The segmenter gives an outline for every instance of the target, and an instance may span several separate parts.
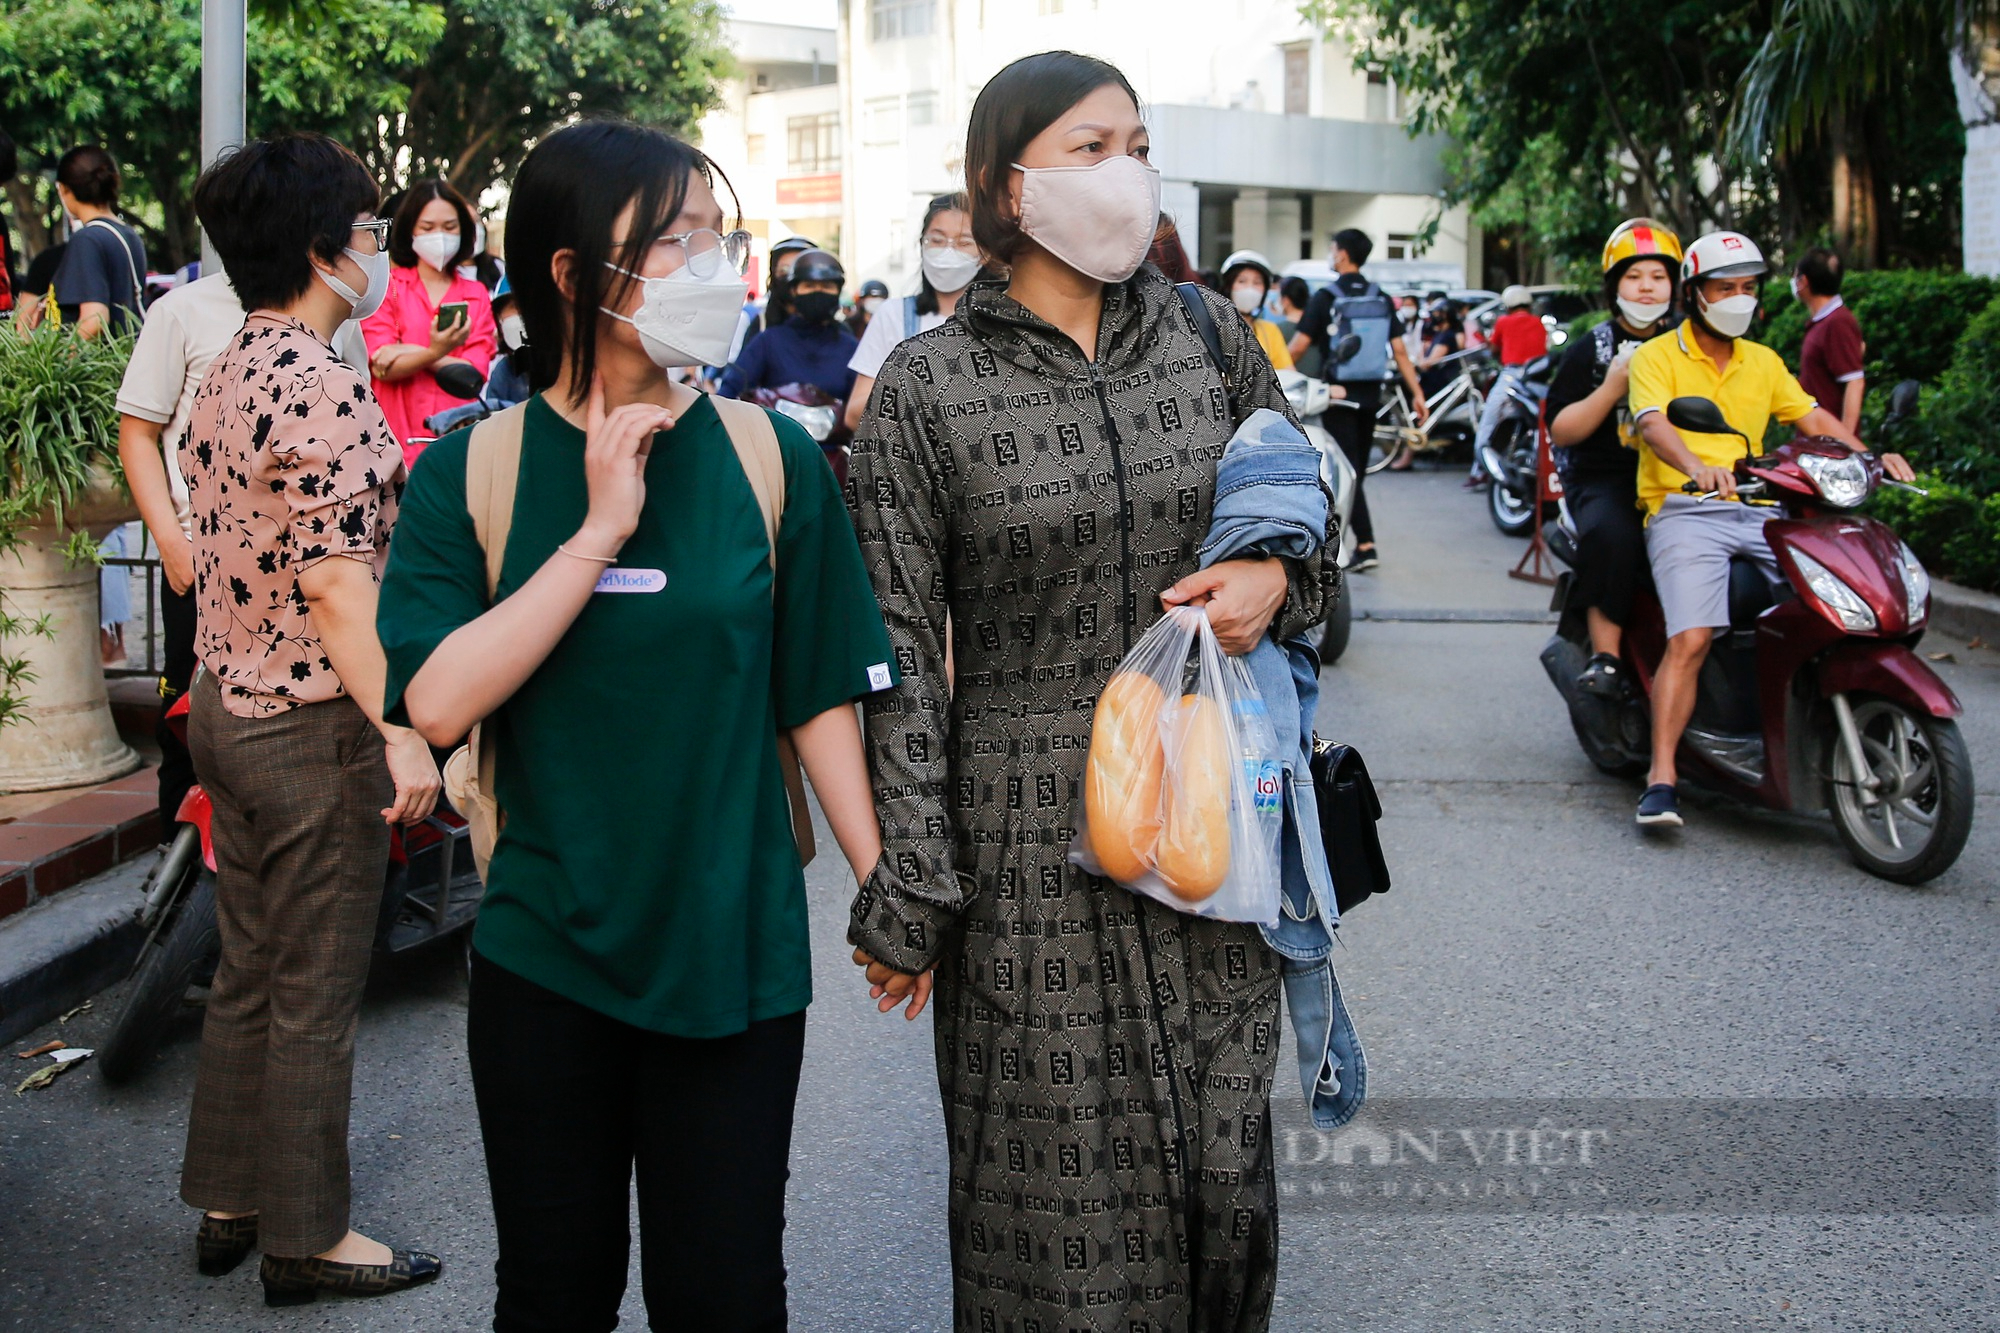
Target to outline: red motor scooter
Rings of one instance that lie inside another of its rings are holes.
[[[221,954],[215,894],[215,860],[211,799],[199,784],[191,787],[178,809],[175,835],[148,880],[138,916],[148,935],[133,966],[134,978],[108,1036],[98,1048],[96,1062],[107,1083],[123,1083],[134,1076],[176,1018],[188,1007],[190,989],[209,985]],[[483,893],[464,820],[442,801],[431,816],[414,825],[390,829],[390,856],[376,928],[375,949],[380,953],[399,953],[451,935],[474,922]],[[168,724],[185,741],[190,694],[184,692],[168,712]]]
[[[1930,579],[1914,553],[1886,525],[1854,512],[1886,479],[1874,454],[1856,455],[1838,442],[1803,438],[1735,464],[1740,496],[1780,508],[1765,530],[1785,581],[1774,590],[1753,563],[1739,560],[1731,568],[1729,629],[1717,633],[1701,672],[1696,707],[1678,750],[1678,764],[1702,785],[1748,803],[1779,810],[1828,811],[1853,860],[1875,875],[1906,884],[1926,882],[1951,866],[1966,844],[1973,816],[1974,787],[1969,755],[1955,719],[1963,709],[1950,689],[1914,651],[1929,617]],[[1649,588],[1636,602],[1621,654],[1636,689],[1621,702],[1598,698],[1575,684],[1590,652],[1584,608],[1571,605],[1572,573],[1558,581],[1553,608],[1562,620],[1540,659],[1568,706],[1579,743],[1599,769],[1622,775],[1642,774],[1650,763],[1650,700],[1666,640],[1662,610]],[[1678,398],[1667,407],[1668,421],[1686,432],[1741,437],[1708,399]],[[1898,385],[1884,429],[1891,429],[1915,407],[1916,384]],[[1575,537],[1561,529],[1549,537],[1552,551],[1574,567]]]

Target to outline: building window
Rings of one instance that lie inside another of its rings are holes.
[[[1367,71],[1366,119],[1373,121],[1390,121],[1398,119],[1396,88],[1383,70],[1371,69]]]
[[[751,134],[746,136],[745,143],[747,164],[753,166],[765,165],[767,158],[767,136],[762,134]]]
[[[1310,49],[1304,44],[1284,47],[1284,59],[1283,112],[1289,115],[1303,115],[1310,113]]]
[[[902,135],[902,102],[899,96],[867,99],[863,104],[863,143],[871,145],[894,144],[900,142]]]
[[[1419,238],[1414,234],[1389,233],[1387,237],[1384,258],[1390,260],[1414,260],[1420,257]]]
[[[787,121],[788,152],[787,157],[788,169],[795,174],[814,174],[838,171],[840,167],[840,126],[838,112],[827,112],[812,116],[790,117]]]
[[[869,0],[868,7],[871,40],[879,41],[930,35],[934,30],[937,0]]]
[[[938,97],[935,91],[910,92],[906,97],[905,112],[908,125],[913,128],[933,126],[937,123]]]

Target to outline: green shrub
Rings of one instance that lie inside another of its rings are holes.
[[[1866,372],[1871,395],[1905,378],[1932,384],[1940,378],[1953,360],[1960,335],[1974,318],[2000,295],[2000,284],[1989,278],[1943,270],[1872,270],[1848,274],[1843,283],[1843,299],[1860,321],[1867,344]],[[1779,352],[1796,370],[1806,325],[1806,309],[1791,295],[1788,274],[1773,274],[1762,293],[1765,321],[1759,338]]]
[[[1894,529],[1906,541],[1933,574],[1982,590],[2000,591],[2000,496],[1981,496],[1934,473],[1919,473],[1916,483],[1930,493],[1926,495],[1885,487],[1871,500],[1871,512]]]
[[[1984,497],[2000,492],[2000,299],[1995,300],[1965,327],[1951,365],[1923,404],[1921,441],[1911,446],[1914,453],[1948,480]]]

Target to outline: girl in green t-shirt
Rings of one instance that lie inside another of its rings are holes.
[[[495,794],[505,815],[475,936],[467,1038],[500,1244],[496,1328],[614,1327],[628,1270],[628,1186],[637,1172],[645,1298],[654,1327],[782,1328],[786,1320],[782,1206],[810,983],[804,884],[777,752],[780,733],[792,739],[844,853],[865,874],[882,849],[852,700],[895,680],[887,637],[837,485],[816,444],[792,421],[772,417],[785,479],[774,561],[759,501],[712,399],[670,378],[669,369],[724,361],[743,303],[747,234],[728,228],[704,154],[653,129],[587,121],[546,138],[522,164],[510,200],[510,280],[528,336],[523,359],[537,394],[524,408],[514,510],[494,597],[466,501],[467,432],[432,444],[413,475],[380,602],[390,708],[438,745],[455,744],[477,722],[496,755]]]

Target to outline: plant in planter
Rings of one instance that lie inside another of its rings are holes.
[[[99,782],[137,766],[137,756],[119,740],[111,720],[98,654],[96,602],[96,539],[134,516],[117,457],[117,392],[132,348],[129,336],[82,341],[67,330],[45,326],[30,333],[0,324],[0,791],[37,790]]]

